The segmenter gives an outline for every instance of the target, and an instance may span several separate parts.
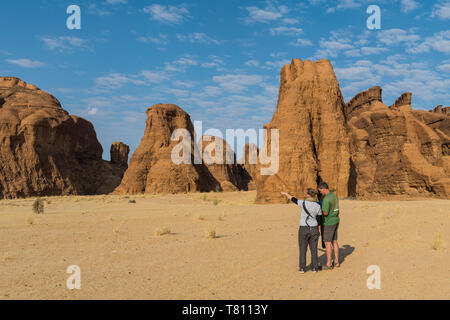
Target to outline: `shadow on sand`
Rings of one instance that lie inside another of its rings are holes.
[[[355,247],[349,245],[345,245],[341,247],[340,246],[339,255],[339,259],[341,264],[343,263],[348,256],[352,254],[355,249]],[[319,265],[322,266],[326,265],[326,254],[325,249],[318,249],[319,252],[323,252],[323,255],[319,256],[318,261],[319,259]],[[333,258],[333,253],[332,255],[332,260]]]

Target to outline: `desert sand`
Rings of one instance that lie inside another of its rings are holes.
[[[341,200],[341,223],[339,237],[342,264],[338,270],[298,273],[297,233],[300,210],[295,204],[254,205],[256,191],[244,192],[125,196],[120,195],[44,197],[45,213],[37,215],[31,211],[34,198],[0,201],[0,299],[347,299],[448,299],[450,295],[450,257],[448,250],[450,231],[449,200],[413,200],[369,201]],[[71,265],[78,265],[81,269],[81,290],[68,290],[66,268]],[[366,272],[369,265],[378,265],[381,270],[381,290],[368,290],[366,283],[369,276]],[[206,238],[206,230],[212,227],[216,232],[216,238]],[[169,227],[171,234],[157,235],[156,229]],[[320,248],[319,260],[324,264],[324,253]]]

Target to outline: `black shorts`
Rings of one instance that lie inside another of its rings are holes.
[[[337,224],[329,226],[323,226],[323,240],[326,242],[331,242],[338,239],[338,233],[339,223],[337,223]]]

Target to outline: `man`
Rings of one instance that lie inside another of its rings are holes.
[[[318,241],[320,233],[319,224],[317,220],[318,216],[321,216],[321,211],[320,206],[316,201],[316,191],[313,189],[308,189],[305,200],[298,200],[290,194],[283,192],[280,193],[285,196],[290,200],[302,208],[301,212],[300,223],[298,234],[299,252],[299,270],[301,274],[305,273],[306,267],[306,256],[308,244],[311,252],[311,267],[314,274],[318,269],[318,256],[317,251],[318,245]]]
[[[339,258],[338,231],[340,219],[339,216],[339,202],[337,197],[335,193],[330,191],[328,186],[326,182],[321,182],[318,186],[319,193],[323,196],[322,203],[322,211],[324,219],[323,224],[323,237],[325,244],[327,261],[326,266],[322,267],[326,270],[330,270],[334,268],[332,267],[340,267]],[[334,266],[331,260],[333,251],[334,253]]]

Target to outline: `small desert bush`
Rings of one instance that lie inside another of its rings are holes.
[[[218,218],[219,221],[223,221],[226,215],[226,211],[223,211],[222,214],[219,215]]]
[[[208,200],[206,195],[203,195],[202,199],[203,201],[207,201]]]
[[[220,200],[216,199],[215,198],[213,202],[214,206],[217,206],[219,204]]]
[[[160,227],[156,229],[155,234],[156,236],[160,236],[168,234],[171,234],[171,230],[169,226],[168,228],[167,226],[165,227]]]
[[[432,247],[432,248],[437,251],[441,250],[442,248],[442,243],[441,234],[440,234],[436,237],[435,238],[433,242]]]
[[[205,216],[203,215],[199,215],[198,214],[197,219],[202,221],[205,220]]]
[[[217,237],[216,234],[216,228],[213,226],[209,226],[205,231],[205,236],[210,239],[215,239]]]
[[[34,223],[35,221],[33,216],[29,216],[27,219],[27,225],[31,225],[30,226],[34,225]]]
[[[129,200],[128,203],[136,204],[136,200]]]
[[[34,201],[33,206],[33,212],[37,214],[40,214],[44,212],[44,203],[42,199],[40,198],[38,198]]]

